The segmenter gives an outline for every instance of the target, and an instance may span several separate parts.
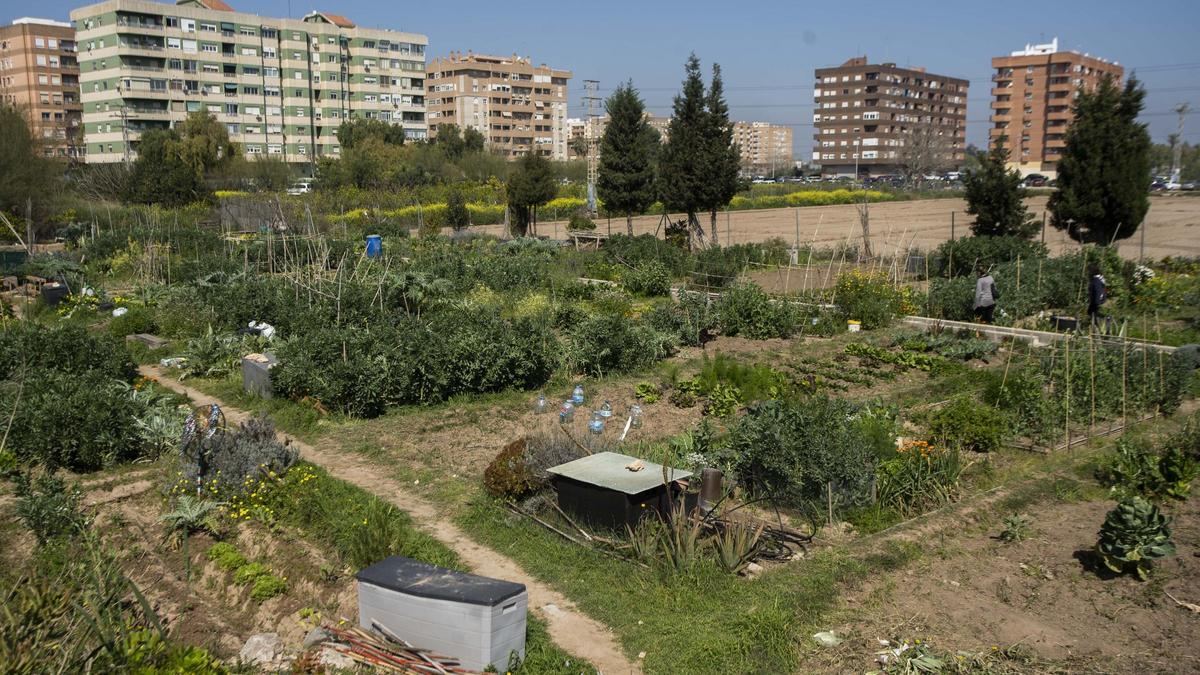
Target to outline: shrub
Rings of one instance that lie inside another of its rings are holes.
[[[265,565],[258,562],[250,562],[238,568],[234,574],[234,583],[241,585],[249,584],[261,577],[270,575],[272,571]]]
[[[603,313],[591,316],[584,320],[571,331],[568,346],[572,371],[597,376],[613,373],[635,371],[646,367],[672,354],[675,349],[674,339],[643,323],[629,320],[617,314]]]
[[[75,535],[87,526],[87,520],[80,510],[82,493],[78,486],[68,487],[62,479],[50,473],[44,473],[32,480],[25,473],[18,473],[13,477],[16,497],[16,515],[34,535],[39,545],[44,545],[52,540]]]
[[[678,302],[665,302],[656,305],[644,314],[644,319],[647,324],[659,331],[676,337],[681,345],[690,346],[700,346],[712,338],[712,332],[717,328],[717,316],[709,306],[706,295],[684,292]]]
[[[647,262],[621,271],[621,282],[632,294],[643,296],[665,296],[670,293],[671,285],[671,279],[670,274],[666,266],[657,262]]]
[[[570,216],[567,227],[568,231],[592,231],[596,229],[596,225],[587,214],[581,211],[574,211]]]
[[[958,396],[949,404],[938,409],[931,414],[928,424],[929,435],[948,447],[975,452],[990,452],[999,450],[1006,436],[1008,423],[1004,416],[991,407],[980,403],[967,396]]]
[[[157,329],[153,311],[145,307],[131,307],[122,315],[111,319],[108,325],[108,332],[117,337],[124,337],[131,334],[154,333]]]
[[[279,441],[272,422],[264,416],[249,420],[235,429],[217,432],[211,435],[199,434],[182,450],[181,469],[184,479],[195,485],[209,485],[215,482],[221,492],[237,493],[243,491],[247,482],[272,474],[282,475],[297,461],[299,454],[296,449]]]
[[[801,509],[825,502],[828,483],[834,483],[837,501],[855,504],[867,499],[875,463],[874,452],[863,440],[855,424],[857,410],[847,401],[818,396],[794,401],[771,401],[755,405],[732,426],[726,451],[728,465],[739,481],[754,494],[771,498],[780,504]]]
[[[1014,436],[1026,435],[1035,441],[1041,441],[1055,436],[1061,429],[1060,421],[1045,393],[1046,378],[1037,365],[1032,363],[1014,365],[1005,376],[992,376],[985,387],[984,401],[1005,412]]]
[[[933,255],[930,266],[936,276],[945,277],[967,276],[973,279],[977,266],[982,265],[988,268],[1015,260],[1019,257],[1027,262],[1048,257],[1048,249],[1041,243],[1017,236],[984,236],[963,237],[942,243]]]
[[[535,434],[527,437],[523,457],[525,466],[533,477],[533,485],[535,489],[542,489],[549,485],[551,477],[547,470],[552,467],[583,457],[587,452],[563,433],[552,434]],[[591,453],[600,452],[606,449],[593,442]]]
[[[94,371],[109,378],[130,382],[136,377],[137,370],[122,342],[110,335],[90,332],[83,327],[69,323],[60,323],[48,326],[23,321],[5,323],[0,333],[0,379],[10,379],[23,368],[31,370],[42,369],[71,373],[79,376]]]
[[[1110,570],[1117,573],[1132,571],[1142,580],[1147,579],[1152,560],[1174,554],[1175,547],[1171,540],[1169,521],[1154,504],[1137,497],[1119,502],[1107,515],[1100,531],[1096,551],[1102,563]]]
[[[76,472],[88,472],[140,457],[143,447],[136,420],[143,409],[127,395],[120,384],[102,370],[95,370],[72,373],[47,370],[34,370],[25,372],[22,382],[0,382],[0,418],[11,421],[6,443],[21,463],[38,463],[49,469],[66,468]]]
[[[226,542],[217,542],[210,547],[206,554],[207,558],[215,563],[221,570],[233,572],[245,566],[248,562],[244,555],[237,550],[233,545]]]
[[[844,319],[860,320],[864,329],[870,330],[885,327],[904,313],[904,293],[889,279],[887,271],[865,272],[856,269],[839,275],[835,290],[835,301]]]
[[[1117,442],[1114,453],[1103,460],[1097,473],[1100,481],[1121,496],[1139,496],[1151,499],[1172,498],[1185,500],[1190,490],[1190,484],[1200,473],[1200,465],[1178,447],[1169,447],[1160,455],[1154,453],[1147,443],[1123,438]]]
[[[537,479],[527,463],[525,455],[526,447],[526,440],[521,438],[505,446],[484,471],[484,488],[494,496],[507,499],[519,499],[536,491]]]
[[[182,378],[191,377],[218,378],[227,376],[240,370],[242,356],[259,350],[266,344],[263,339],[252,336],[221,335],[214,332],[210,325],[203,335],[188,340],[182,354],[185,360]]]
[[[689,261],[688,252],[650,234],[631,236],[623,234],[615,234],[603,240],[602,249],[614,262],[634,267],[651,262],[663,265],[667,268],[669,276],[676,277],[686,273]]]
[[[738,335],[753,339],[788,338],[795,329],[797,313],[793,306],[785,301],[772,299],[755,284],[747,283],[733,286],[723,292],[720,298],[714,305],[714,311],[723,334],[734,336]]]
[[[286,593],[288,588],[286,583],[283,579],[272,574],[269,574],[257,577],[254,581],[250,594],[252,599],[256,601],[261,602],[276,596]]]

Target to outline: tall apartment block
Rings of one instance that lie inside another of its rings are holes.
[[[893,63],[872,64],[863,56],[848,60],[838,67],[816,69],[814,91],[814,137],[813,162],[821,164],[823,175],[848,176],[870,176],[900,173],[913,164],[930,170],[960,166],[965,161],[967,92],[969,84],[965,79],[933,74],[922,68],[902,68]]]
[[[758,175],[768,175],[773,176],[781,172],[790,173],[793,167],[793,131],[791,127],[763,122],[747,122],[739,121],[734,123],[734,141],[738,144],[743,170]]]
[[[586,156],[575,153],[575,138],[586,138],[588,124],[593,127],[593,132],[598,139],[604,133],[608,123],[608,117],[605,115],[588,120],[573,118],[567,120],[569,141],[568,146],[568,159],[584,159]],[[646,112],[644,118],[648,124],[658,132],[660,141],[666,141],[671,117],[661,116]]]
[[[1071,105],[1080,90],[1093,90],[1106,74],[1119,81],[1123,76],[1123,68],[1117,63],[1072,51],[1059,51],[1057,38],[1046,44],[1029,45],[1006,56],[992,58],[993,77],[990,143],[994,145],[1002,136],[1009,151],[1009,165],[1025,175],[1036,173],[1052,178],[1056,176],[1058,161],[1065,143],[1065,132],[1073,116]]]
[[[429,64],[426,84],[429,131],[436,136],[437,125],[455,124],[462,128],[471,127],[482,133],[489,148],[511,159],[532,152],[557,160],[565,160],[568,156],[567,91],[572,72],[543,65],[535,66],[529,58],[489,56],[469,53],[451,53],[448,57],[433,59]]]
[[[81,159],[83,155],[78,63],[76,57],[75,30],[69,23],[32,18],[22,18],[14,21],[12,25],[0,27],[0,102],[17,107],[28,115],[31,132],[40,141],[45,156]]]
[[[343,16],[315,11],[300,19],[267,18],[235,11],[222,0],[181,0],[174,5],[144,0],[110,0],[71,11],[78,45],[83,116],[88,163],[127,161],[134,157],[142,132],[173,127],[198,110],[212,113],[250,156],[265,155],[303,163],[341,152],[335,132],[343,120],[376,119],[403,126],[409,138],[426,136],[424,96],[426,36],[417,34],[362,28]]]

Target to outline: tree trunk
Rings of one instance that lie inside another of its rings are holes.
[[[718,232],[718,211],[714,209],[710,211],[711,227],[711,235],[712,243],[715,247],[719,243]]]
[[[633,218],[632,213],[627,213],[626,217],[627,223],[627,233],[630,237],[634,235],[633,222]]]

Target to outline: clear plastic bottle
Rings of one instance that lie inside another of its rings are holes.
[[[535,414],[542,414],[548,411],[548,405],[546,397],[544,394],[539,394],[533,405],[533,410]]]
[[[585,401],[585,393],[582,385],[576,385],[572,395],[571,400],[575,406],[581,406]]]
[[[605,420],[599,411],[594,411],[591,419],[588,424],[589,431],[594,435],[599,435],[603,433],[605,428]]]
[[[610,402],[606,400],[602,405],[599,411],[599,413],[602,417],[606,419],[610,418],[613,414],[613,410],[612,406]]]
[[[575,408],[574,404],[569,400],[562,404],[559,410],[559,420],[561,424],[567,424],[573,421],[573,417]]]
[[[630,407],[630,428],[641,428],[643,423],[643,411],[640,405],[635,404]]]

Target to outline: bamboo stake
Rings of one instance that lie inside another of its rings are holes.
[[[1095,381],[1095,344],[1094,336],[1089,333],[1089,351],[1091,372],[1090,377],[1091,412],[1090,427],[1089,433],[1094,433],[1095,422],[1096,418]]]
[[[1072,388],[1070,378],[1070,346],[1071,336],[1067,335],[1065,341],[1065,393],[1064,391],[1066,409],[1064,427],[1066,446],[1069,450],[1071,444],[1070,421],[1070,412]]]

